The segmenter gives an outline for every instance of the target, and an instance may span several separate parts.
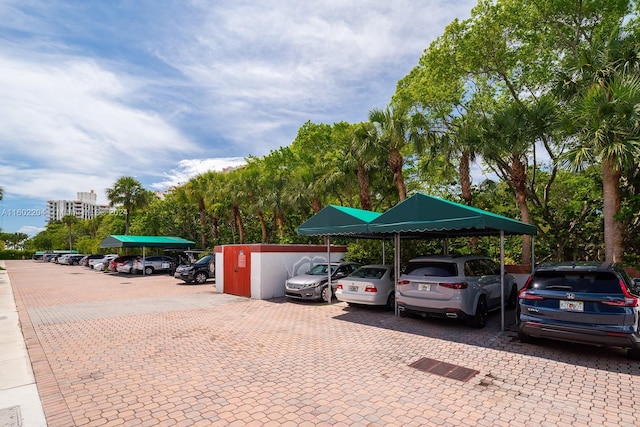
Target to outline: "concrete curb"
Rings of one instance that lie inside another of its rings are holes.
[[[8,273],[6,270],[0,270],[0,426],[38,427],[47,426],[31,363],[25,342]],[[0,266],[5,268],[5,263],[0,260]]]

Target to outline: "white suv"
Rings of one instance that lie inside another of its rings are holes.
[[[462,256],[458,257],[442,256],[426,256],[413,259],[407,264],[397,283],[396,299],[400,316],[404,316],[408,313],[457,319],[464,319],[471,326],[482,328],[486,325],[489,311],[499,309],[501,302],[501,284],[499,264],[488,258],[480,256]],[[506,273],[504,281],[504,299],[508,308],[515,308],[517,301],[517,285],[514,277]]]

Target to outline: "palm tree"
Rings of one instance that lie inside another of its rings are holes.
[[[145,206],[151,201],[150,192],[143,188],[141,183],[132,177],[125,176],[118,179],[111,188],[106,189],[106,194],[111,206],[121,205],[125,211],[125,235],[129,235],[130,218],[130,214],[136,210]]]
[[[567,74],[568,78],[563,82],[564,92],[570,103],[569,121],[576,143],[568,152],[564,160],[577,170],[588,164],[600,164],[602,168],[605,257],[607,261],[623,262],[623,225],[616,217],[620,210],[621,201],[620,190],[620,179],[623,172],[636,164],[640,154],[640,114],[638,107],[640,100],[640,47],[632,34],[625,34],[622,28],[618,26],[607,37],[596,41],[590,48],[583,51],[576,64]]]
[[[72,248],[72,226],[78,222],[78,218],[74,215],[70,214],[67,214],[61,218],[61,222],[67,227],[68,233],[69,249],[71,252]]]
[[[405,201],[407,194],[403,172],[404,160],[402,152],[409,144],[413,143],[416,151],[418,152],[422,151],[424,138],[419,132],[417,127],[413,126],[409,116],[404,108],[397,107],[395,108],[387,106],[384,110],[374,109],[369,112],[369,120],[377,126],[378,130],[378,136],[377,140],[379,149],[387,154],[388,158],[388,165],[393,175],[393,181],[397,189],[400,201]]]

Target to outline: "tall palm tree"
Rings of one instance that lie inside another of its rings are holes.
[[[68,233],[69,250],[71,251],[72,249],[72,226],[78,222],[78,218],[74,215],[70,214],[67,214],[61,218],[61,222],[67,227]]]
[[[408,145],[413,143],[416,151],[422,151],[424,139],[423,135],[419,132],[417,127],[413,126],[408,111],[404,108],[387,106],[384,110],[378,109],[374,109],[369,112],[369,120],[377,126],[379,135],[377,139],[379,149],[387,154],[388,158],[388,165],[393,175],[393,181],[398,191],[400,202],[404,201],[407,196],[407,192],[403,173],[404,159],[402,152]]]
[[[110,206],[122,206],[125,211],[125,235],[129,235],[130,221],[130,214],[136,210],[145,206],[150,202],[151,198],[150,192],[143,188],[142,184],[133,177],[126,176],[118,179],[111,188],[106,189],[106,195],[110,202]]]
[[[570,104],[569,121],[576,143],[567,153],[565,161],[578,170],[586,164],[600,164],[602,168],[605,257],[608,261],[623,262],[623,224],[615,218],[621,208],[620,179],[624,171],[635,165],[640,157],[640,113],[638,109],[640,102],[640,48],[634,35],[625,33],[622,27],[617,27],[607,37],[596,40],[589,49],[583,50],[576,64],[567,74],[568,78],[562,83]]]

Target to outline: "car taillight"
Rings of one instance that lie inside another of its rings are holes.
[[[365,292],[373,292],[373,293],[377,292],[377,288],[375,286],[369,285],[365,287]]]
[[[439,283],[440,286],[453,289],[466,289],[468,286],[469,285],[465,282],[460,282],[456,283]]]
[[[623,280],[619,280],[619,284],[621,288],[622,292],[624,296],[624,299],[619,299],[606,301],[602,301],[603,304],[611,306],[632,307],[637,307],[639,302],[637,297],[630,294]]]
[[[398,280],[397,283],[399,285],[405,285],[410,284],[410,281],[409,280],[401,279],[402,280]]]
[[[343,289],[343,287],[342,283],[339,282],[337,285],[336,289]]]
[[[520,290],[518,293],[518,298],[520,299],[531,300],[542,300],[545,298],[544,297],[537,295],[528,293],[528,288],[533,279],[533,276],[530,276],[525,284]]]

